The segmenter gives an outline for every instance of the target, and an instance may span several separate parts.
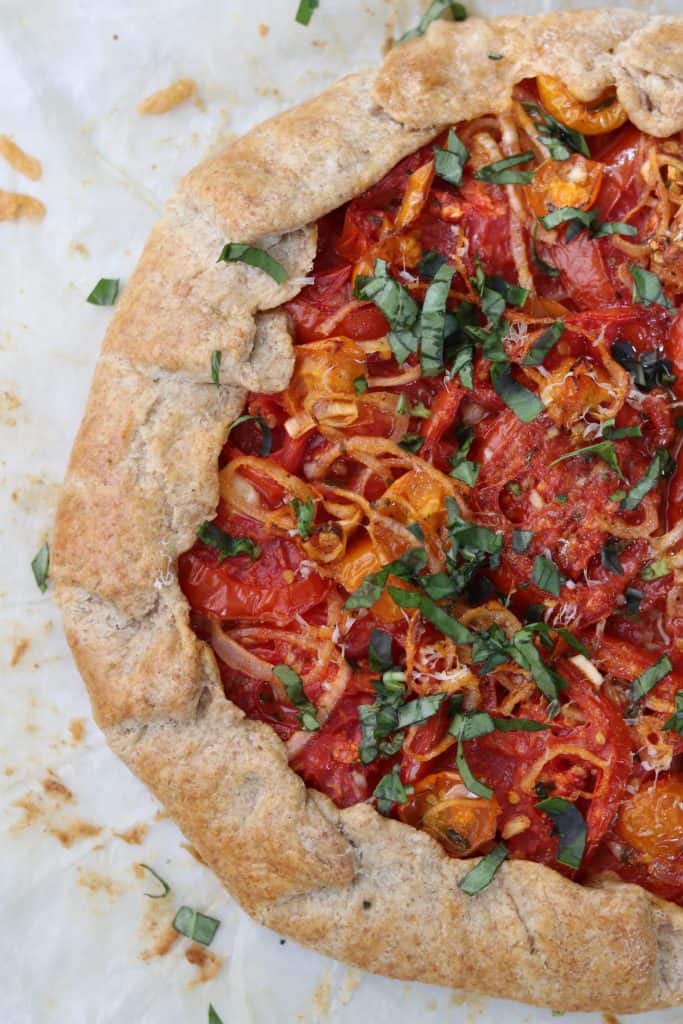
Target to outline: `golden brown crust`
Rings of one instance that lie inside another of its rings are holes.
[[[683,130],[683,19],[649,18],[630,11],[599,11],[433,25],[425,37],[394,49],[378,72],[350,76],[320,97],[261,126],[188,174],[150,240],[110,326],[64,486],[54,536],[53,573],[70,643],[91,695],[94,713],[114,749],[163,801],[201,854],[250,913],[280,932],[347,961],[390,975],[460,986],[564,1009],[636,1012],[683,1001],[683,911],[621,881],[583,888],[538,864],[506,862],[491,886],[476,898],[463,897],[457,883],[471,865],[449,858],[430,836],[380,816],[364,804],[341,812],[289,770],[284,747],[268,726],[250,721],[223,696],[213,653],[193,635],[176,574],[177,555],[191,545],[197,525],[214,512],[218,493],[216,461],[227,427],[242,407],[246,388],[279,391],[292,373],[292,348],[285,318],[274,308],[298,290],[313,261],[316,219],[368,186],[448,123],[507,107],[513,83],[539,71],[556,73],[559,52],[568,86],[587,99],[613,83],[635,124],[660,136]],[[256,268],[214,262],[226,241],[251,241],[269,248],[288,269],[289,279],[281,288]],[[210,355],[221,350],[221,387],[210,384]]]

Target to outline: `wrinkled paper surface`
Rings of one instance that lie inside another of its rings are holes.
[[[99,277],[129,277],[149,230],[178,178],[228,133],[235,133],[320,90],[341,74],[377,62],[388,34],[399,34],[418,20],[418,0],[322,0],[308,30],[294,23],[297,0],[118,0],[0,0],[0,130],[44,163],[42,181],[28,181],[0,160],[0,188],[35,195],[48,207],[43,223],[0,223],[0,813],[0,1016],[5,1024],[124,1024],[183,1024],[206,1021],[210,1001],[225,1024],[456,1022],[460,1024],[550,1024],[551,1012],[366,975],[299,948],[252,923],[186,847],[180,833],[141,784],[110,753],[90,718],[85,691],[71,660],[50,593],[41,596],[30,574],[30,560],[50,531],[58,491],[110,311],[84,302]],[[201,964],[185,938],[171,942],[173,909],[185,903],[221,919],[210,953],[219,958]],[[140,99],[180,78],[195,78],[204,109],[190,102],[161,117],[141,117],[135,110]],[[166,900],[147,898],[159,885],[137,867],[140,861],[151,865],[173,888]],[[644,1024],[683,1024],[683,1010],[637,1017]],[[517,4],[481,0],[477,14],[512,13]],[[602,1020],[596,1015],[564,1015],[565,1024]],[[680,13],[678,0],[656,8]],[[545,10],[545,4],[530,2],[524,11]]]

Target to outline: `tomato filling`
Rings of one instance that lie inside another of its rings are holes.
[[[546,77],[519,85],[510,114],[460,124],[394,167],[377,185],[320,221],[313,281],[285,306],[296,343],[296,366],[288,389],[276,395],[249,394],[245,416],[231,429],[220,460],[220,506],[180,563],[180,579],[198,633],[213,644],[226,695],[252,718],[268,723],[285,742],[293,770],[342,808],[362,801],[434,836],[451,856],[506,856],[537,860],[579,880],[609,871],[683,905],[683,483],[678,412],[683,396],[683,171],[681,139],[650,138],[627,123],[614,96],[589,108],[575,100],[560,83]]]

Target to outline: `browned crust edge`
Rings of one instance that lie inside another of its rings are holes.
[[[562,1009],[637,1012],[683,1002],[683,911],[620,881],[589,888],[571,883],[547,867],[522,861],[504,863],[491,887],[475,898],[464,897],[457,884],[471,864],[449,858],[427,834],[382,818],[366,804],[341,812],[289,770],[283,745],[268,727],[248,720],[222,694],[213,653],[193,635],[176,574],[177,556],[191,545],[197,525],[215,509],[218,490],[216,461],[227,426],[241,410],[246,389],[280,390],[290,377],[293,356],[286,321],[274,308],[297,291],[313,260],[316,218],[363,190],[448,123],[507,107],[514,83],[538,72],[556,73],[558,52],[568,86],[586,100],[613,83],[634,124],[661,137],[683,129],[683,18],[652,18],[627,10],[595,11],[434,24],[426,36],[394,49],[377,72],[353,74],[316,99],[265,123],[188,174],[153,233],[108,330],[61,497],[53,538],[53,575],[69,641],[92,698],[94,714],[113,748],[162,800],[202,856],[250,914],[283,934],[352,964],[391,976],[461,987]],[[290,273],[282,288],[253,267],[214,264],[227,240],[256,241],[273,251]],[[221,387],[209,383],[210,353],[222,350]]]

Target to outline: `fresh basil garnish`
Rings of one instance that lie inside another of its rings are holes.
[[[537,235],[538,225],[534,224],[531,234],[531,248],[533,261],[543,275],[557,278],[560,274],[560,269],[546,262],[539,256],[537,246]]]
[[[405,362],[409,355],[417,352],[418,338],[416,331],[419,314],[419,307],[408,291],[388,273],[387,262],[377,258],[374,267],[373,277],[357,277],[354,289],[356,297],[373,303],[383,313],[392,328],[387,337],[391,350],[399,364]]]
[[[399,447],[406,451],[414,454],[418,453],[425,443],[425,438],[418,434],[406,433],[398,442]]]
[[[568,159],[570,155],[570,150],[580,153],[587,157],[591,155],[585,137],[579,132],[569,128],[533,103],[526,102],[522,105],[536,120],[536,125],[539,130],[538,140],[546,145],[553,160],[560,161]]]
[[[455,268],[445,263],[436,273],[425,295],[419,322],[419,331],[421,339],[420,357],[423,376],[435,376],[443,370],[444,337],[446,305]]]
[[[563,322],[558,320],[545,329],[539,337],[532,344],[522,360],[522,365],[533,366],[537,366],[542,364],[546,357],[560,338],[564,332],[565,326]]]
[[[393,575],[405,580],[411,580],[427,565],[427,557],[425,549],[420,547],[415,547],[399,558],[387,564],[379,570],[366,576],[360,586],[354,590],[344,605],[345,609],[368,608],[377,602],[381,596],[389,576]]]
[[[206,946],[210,945],[220,924],[219,920],[201,913],[186,906],[182,906],[176,913],[173,923],[173,928],[180,933],[192,940]]]
[[[621,547],[619,541],[613,538],[608,538],[603,545],[601,552],[601,564],[610,571],[618,575],[624,576],[624,571],[619,558]]]
[[[666,557],[648,562],[642,569],[640,573],[640,578],[647,581],[655,580],[663,577],[671,573],[672,569],[667,558]]]
[[[148,871],[153,877],[162,887],[162,891],[159,893],[151,893],[145,892],[144,895],[153,899],[160,899],[165,897],[170,891],[170,887],[166,881],[150,866],[145,863],[140,863],[140,867]]]
[[[89,303],[100,306],[113,306],[116,300],[119,292],[120,279],[109,279],[101,278],[85,300]]]
[[[657,304],[669,308],[673,307],[665,295],[662,284],[657,275],[640,267],[629,261],[628,266],[634,283],[633,292],[633,302],[646,306]]]
[[[31,562],[31,567],[36,584],[42,593],[46,593],[49,575],[50,555],[49,543],[45,542],[41,547]]]
[[[258,425],[261,431],[262,441],[259,453],[260,457],[265,457],[270,454],[272,447],[272,434],[267,424],[263,418],[257,415],[245,415],[239,417],[229,425],[226,435],[226,442],[233,429],[242,424],[249,421],[255,421]]]
[[[599,458],[603,461],[623,480],[625,479],[618,462],[615,448],[612,440],[605,440],[564,454],[552,461],[549,465],[552,466],[566,460],[578,457],[595,456]]]
[[[295,497],[290,502],[290,507],[295,519],[298,533],[304,539],[308,539],[311,535],[313,523],[315,516],[315,506],[311,497],[307,498],[303,501]]]
[[[295,19],[301,25],[308,26],[314,12],[319,7],[319,0],[300,0]]]
[[[503,843],[499,843],[481,859],[477,865],[469,870],[459,883],[459,887],[466,895],[473,896],[484,890],[492,881],[499,868],[508,855],[508,851]]]
[[[419,274],[430,279],[434,277],[438,270],[447,262],[446,258],[442,256],[437,252],[433,250],[428,250],[422,256],[418,264],[418,270]]]
[[[362,375],[355,378],[353,382],[355,396],[359,396],[367,391],[369,386],[366,378]]]
[[[264,271],[279,284],[283,284],[287,279],[287,272],[283,266],[265,250],[243,243],[232,242],[225,245],[219,257],[217,262],[240,262]]]
[[[383,672],[390,668],[392,664],[392,646],[393,640],[392,635],[388,632],[378,628],[374,628],[371,633],[369,643],[369,666],[372,672]]]
[[[496,392],[503,401],[517,416],[524,423],[532,422],[543,411],[544,406],[538,396],[516,381],[512,375],[509,366],[494,362],[490,370],[491,381]]]
[[[208,1015],[208,1024],[223,1024],[222,1020],[215,1009],[212,1004],[209,1004]],[[281,942],[285,942],[282,939]]]
[[[674,731],[683,735],[683,690],[678,690],[675,695],[675,709],[674,713],[662,726],[663,730]]]
[[[655,663],[633,680],[630,686],[630,694],[631,702],[635,703],[648,693],[664,678],[674,669],[671,660],[665,655],[658,659]]]
[[[473,773],[466,759],[463,742],[494,732],[494,725],[488,713],[477,711],[471,711],[463,712],[458,710],[454,715],[448,732],[457,739],[456,765],[463,782],[468,790],[478,796],[489,799],[493,796],[493,790],[476,777]]]
[[[585,849],[587,833],[586,823],[576,805],[560,797],[550,797],[535,804],[536,808],[549,816],[553,823],[553,833],[559,836],[558,848],[556,857],[557,861],[571,868],[576,869],[580,867]]]
[[[619,222],[604,222],[597,220],[597,210],[585,210],[574,207],[562,207],[553,210],[549,213],[538,218],[543,227],[547,230],[551,230],[564,224],[568,224],[565,238],[568,243],[584,229],[588,230],[592,237],[602,237],[615,234],[633,236],[637,234],[636,228],[630,225]]]
[[[397,40],[397,44],[404,42],[408,40],[424,34],[431,23],[441,17],[445,13],[450,12],[454,21],[460,21],[465,20],[467,16],[467,12],[464,6],[460,3],[453,0],[432,0],[431,4],[415,28],[410,30],[405,33]]]
[[[445,693],[440,692],[430,695],[422,696],[404,704],[398,709],[398,728],[403,729],[424,722],[435,715],[446,697]]]
[[[377,809],[382,815],[388,815],[391,811],[394,803],[405,804],[413,790],[412,786],[404,786],[400,778],[400,768],[395,764],[391,771],[380,779],[373,792]]]
[[[211,375],[212,383],[217,386],[220,386],[220,370],[222,358],[222,354],[221,350],[213,350],[211,357]]]
[[[624,596],[626,604],[627,613],[634,615],[638,613],[640,606],[640,604],[644,596],[644,592],[632,587],[627,587],[624,592]]]
[[[480,168],[474,175],[475,180],[499,184],[529,184],[534,180],[534,171],[516,171],[510,169],[522,164],[527,163],[535,157],[533,151],[526,151],[521,153],[517,153]]]
[[[620,503],[620,508],[627,511],[634,510],[642,500],[656,485],[660,477],[669,475],[675,465],[667,449],[661,448],[656,453],[642,477],[627,493]]]
[[[448,459],[452,467],[449,475],[464,482],[471,487],[475,486],[480,470],[480,465],[473,461],[466,459],[474,440],[474,431],[470,428],[467,429],[461,433],[462,439],[460,446]]]
[[[285,664],[280,664],[273,667],[273,673],[282,683],[289,699],[299,712],[299,722],[305,731],[312,732],[320,729],[315,706],[309,701],[304,692],[303,681],[298,673]]]
[[[614,419],[603,421],[602,428],[602,433],[605,438],[612,441],[638,437],[642,437],[642,430],[639,425],[635,425],[618,428],[614,426]]]
[[[446,148],[434,147],[435,161],[435,173],[442,179],[456,186],[461,185],[464,167],[469,157],[469,151],[451,128],[448,133]]]
[[[472,635],[469,630],[435,603],[427,594],[389,586],[388,591],[393,600],[399,607],[419,610],[423,617],[433,625],[441,632],[459,644],[464,644],[471,641]]]
[[[514,552],[518,554],[525,553],[529,547],[533,539],[533,531],[514,529],[512,532],[512,547]]]
[[[203,543],[217,551],[220,563],[229,557],[235,557],[242,554],[247,554],[252,562],[261,556],[261,549],[251,538],[240,536],[233,536],[227,533],[212,523],[204,521],[196,531],[196,535]]]
[[[553,561],[546,557],[541,555],[537,555],[534,561],[532,572],[532,582],[540,589],[556,597],[559,597],[562,583],[562,578],[558,570]]]
[[[546,730],[552,727],[546,722],[539,722],[535,720],[523,718],[512,718],[508,719],[492,718],[495,729],[502,732],[514,732],[518,731],[527,732],[533,732]]]
[[[629,372],[638,388],[643,391],[648,392],[657,387],[667,387],[675,383],[676,377],[673,373],[673,364],[671,360],[662,355],[656,350],[638,354],[633,346],[628,341],[618,340],[611,344],[611,355],[621,366]]]

